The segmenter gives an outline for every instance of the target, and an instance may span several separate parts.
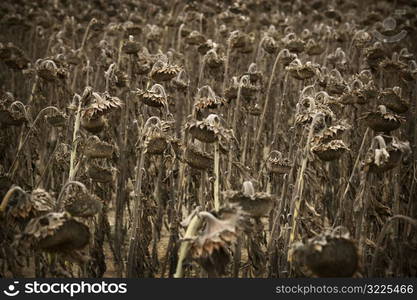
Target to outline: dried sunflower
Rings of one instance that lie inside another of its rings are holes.
[[[252,181],[244,181],[242,187],[242,191],[235,191],[231,190],[222,192],[223,196],[229,203],[234,204],[242,208],[242,210],[250,216],[256,218],[267,216],[273,207],[274,201],[273,197],[269,194],[264,192],[255,192]]]
[[[340,158],[342,154],[349,150],[349,149],[342,140],[332,140],[328,142],[324,142],[324,141],[319,140],[315,142],[311,148],[311,151],[318,156],[321,160],[326,161],[332,161]]]
[[[200,55],[206,55],[208,51],[209,51],[218,47],[218,44],[213,42],[211,39],[208,39],[207,41],[201,44],[197,47],[197,51],[198,51]]]
[[[186,38],[191,32],[191,30],[189,28],[185,27],[185,24],[181,24],[179,27],[179,34],[181,37],[182,38]]]
[[[252,106],[243,107],[243,110],[247,113],[253,116],[257,117],[261,115],[262,114],[262,110],[260,106],[261,105],[255,104],[256,105]]]
[[[162,55],[159,60],[156,61],[153,66],[150,72],[150,76],[154,81],[159,82],[169,81],[178,75],[178,74],[181,70],[181,67],[171,64],[168,62],[168,58],[165,57],[167,56]]]
[[[199,32],[195,30],[194,30],[186,37],[185,38],[186,43],[190,45],[198,46],[204,44],[206,41],[206,39],[204,35]]]
[[[233,13],[229,10],[226,10],[222,12],[218,15],[219,20],[226,24],[230,24],[231,23],[235,20],[236,16],[237,15]]]
[[[400,141],[395,137],[383,135],[377,135],[373,140],[370,148],[366,156],[365,163],[365,169],[371,172],[376,173],[382,173],[390,170],[398,166],[402,158],[410,154],[411,153],[411,149],[408,141]]]
[[[84,149],[84,154],[89,158],[111,158],[113,154],[115,148],[114,145],[108,143],[100,140],[97,136],[92,136],[88,138],[86,145]]]
[[[362,49],[369,45],[369,44],[372,40],[372,35],[364,30],[357,30],[354,35],[353,38],[353,45],[358,48],[361,49]]]
[[[400,73],[405,69],[407,68],[407,65],[399,60],[399,56],[397,52],[394,52],[391,59],[387,58],[383,59],[379,64],[379,67],[385,72],[394,74],[395,73]]]
[[[330,53],[327,57],[327,61],[330,62],[328,63],[334,66],[334,68],[340,71],[346,71],[348,67],[348,63],[347,61],[345,52],[341,49],[343,48],[338,47],[335,51],[334,53]]]
[[[321,55],[324,51],[325,49],[322,44],[311,38],[307,41],[307,43],[305,49],[305,51],[308,55],[313,56]]]
[[[146,47],[143,47],[141,52],[138,53],[138,56],[136,61],[135,59],[134,70],[135,74],[140,75],[144,75],[148,74],[151,70],[154,63],[154,61]]]
[[[170,128],[170,123],[164,121],[160,121],[157,117],[154,117],[147,120],[145,127],[145,139],[144,143],[145,149],[145,153],[152,155],[161,155],[168,149],[170,138],[167,132]],[[150,123],[154,120],[156,120],[155,124]]]
[[[414,54],[409,52],[408,48],[402,48],[399,53],[399,60],[406,61],[404,62],[409,62],[413,60],[414,56]]]
[[[315,76],[317,73],[319,69],[319,65],[317,64],[313,64],[313,63],[309,61],[305,64],[302,64],[300,60],[298,59],[294,59],[286,68],[286,69],[294,79],[303,80],[309,79]]]
[[[319,140],[323,142],[327,142],[333,139],[340,139],[342,134],[347,130],[351,128],[351,127],[347,122],[346,120],[340,120],[334,124],[321,130],[319,134],[318,134],[313,137],[313,141],[315,140]]]
[[[149,31],[147,32],[146,37],[147,41],[150,42],[159,43],[162,38],[162,34],[163,34],[162,30],[159,26],[150,24],[147,24],[147,27]]]
[[[225,60],[225,58],[218,55],[216,50],[214,49],[212,49],[208,51],[204,57],[204,60],[207,66],[211,69],[219,70],[218,69],[224,66]]]
[[[260,90],[261,88],[259,85],[255,84],[253,84],[250,78],[250,75],[244,75],[240,78],[241,92],[243,99],[248,100],[249,100],[253,99]]]
[[[333,8],[330,8],[324,12],[324,16],[325,16],[330,19],[332,19],[338,22],[341,22],[342,18],[342,17],[341,13]]]
[[[117,97],[110,96],[108,92],[101,93],[97,92],[91,92],[88,96],[83,99],[84,101],[85,107],[83,110],[83,118],[92,119],[97,116],[101,116],[109,113],[115,109],[119,109],[122,105],[122,101]]]
[[[291,62],[297,59],[297,55],[295,53],[291,53],[287,48],[283,49],[278,53],[278,57],[279,63],[283,65],[285,67],[289,66]]]
[[[103,31],[104,27],[105,27],[105,23],[100,20],[93,18],[90,22],[91,30],[95,32],[99,32]]]
[[[60,143],[57,147],[54,157],[54,163],[59,169],[64,170],[68,169],[70,160],[70,149],[71,149],[69,145],[64,143]]]
[[[236,99],[239,87],[239,82],[238,77],[234,76],[230,79],[230,84],[225,90],[225,98],[228,100],[229,104],[231,100]]]
[[[231,84],[225,91],[225,95],[229,101],[229,102],[234,99],[236,99],[240,88],[241,92],[241,99],[243,99],[247,101],[245,102],[249,102],[254,99],[255,99],[256,94],[260,91],[261,88],[259,84],[255,84],[251,82],[250,76],[248,73],[247,75],[243,75],[239,80],[235,75],[231,79]],[[244,103],[242,104],[246,104],[248,103]]]
[[[91,133],[96,134],[102,131],[104,127],[105,127],[107,123],[107,119],[103,116],[97,116],[95,117],[90,119],[86,118],[82,118],[81,121],[81,126],[86,130]]]
[[[70,213],[74,217],[80,217],[84,218],[91,217],[95,215],[101,211],[103,206],[102,200],[97,196],[83,191],[79,192],[80,191],[75,191],[69,194],[65,200],[65,204],[64,208],[66,212]]]
[[[267,164],[267,168],[269,172],[277,174],[289,174],[290,171],[293,165],[293,163],[289,158],[283,157],[282,153],[278,151],[274,150],[276,151],[270,151],[272,152],[268,155]]]
[[[129,37],[130,36],[139,36],[142,32],[142,25],[135,23],[130,20],[123,23],[123,29]]]
[[[164,88],[159,84],[154,84],[151,88],[145,91],[140,90],[138,89],[135,94],[139,97],[140,101],[149,106],[158,108],[163,107],[167,108],[168,106],[168,99]]]
[[[55,203],[55,199],[47,192],[43,189],[38,188],[32,191],[30,195],[25,193],[26,194],[19,194],[10,201],[10,207],[8,213],[15,218],[21,219],[25,219],[33,217],[37,217],[46,213],[50,211],[54,208]]]
[[[24,51],[14,45],[14,44],[10,42],[6,45],[0,43],[0,58],[9,68],[18,70],[22,70],[26,68],[27,68],[30,61],[25,54]]]
[[[201,87],[198,91],[195,97],[195,101],[194,105],[195,109],[199,112],[205,109],[214,109],[224,105],[226,103],[227,103],[225,99],[222,98],[217,96],[211,88],[211,87],[207,85],[202,87]],[[202,93],[205,91],[207,93]]]
[[[403,98],[401,96],[401,88],[397,86],[396,87],[384,89],[380,94],[378,98],[378,100],[380,103],[396,113],[404,113],[408,111],[410,106],[408,102]]]
[[[324,104],[316,103],[315,99],[309,96],[310,97],[305,97],[301,99],[300,103],[297,104],[297,110],[295,116],[295,123],[298,125],[304,125],[309,124],[313,121],[314,117],[318,114],[323,116],[324,122],[327,124],[331,124],[333,119],[335,119],[335,115],[328,105]]]
[[[61,127],[65,126],[67,121],[68,121],[68,117],[65,113],[58,110],[53,110],[52,114],[49,114],[45,116],[46,121],[51,125],[54,127]]]
[[[288,33],[285,37],[281,39],[281,41],[284,45],[285,48],[289,50],[289,51],[297,54],[303,52],[305,47],[305,42],[294,33],[290,32],[292,33]]]
[[[16,108],[17,106],[12,95],[7,95],[1,99],[0,102],[0,128],[3,127],[16,126],[20,126],[22,125],[27,121],[25,115],[21,110],[17,110]]]
[[[277,42],[275,41],[273,37],[266,35],[262,40],[261,45],[263,50],[269,54],[275,54],[278,52],[279,46]]]
[[[363,84],[360,80],[356,79],[352,84],[347,86],[347,90],[339,97],[339,102],[346,105],[347,104],[356,104],[363,105],[369,103],[369,99],[363,91]]]
[[[415,60],[411,60],[413,61],[408,62],[408,66],[401,71],[401,78],[406,82],[413,82],[416,80],[417,76],[417,64]]]
[[[248,75],[249,77],[250,83],[254,85],[262,85],[263,81],[263,76],[262,72],[258,69],[258,67],[256,63],[251,63],[248,68],[248,71],[243,75]]]
[[[208,273],[209,277],[216,277],[225,275],[227,265],[230,261],[230,247],[236,243],[238,235],[242,229],[242,225],[246,216],[239,207],[232,206],[230,207],[221,209],[217,214],[217,217],[209,212],[199,212],[198,216],[205,220],[205,228],[192,242],[190,248],[190,256],[200,264]]]
[[[252,43],[251,38],[249,35],[239,30],[237,30],[230,33],[229,42],[232,48],[235,49],[243,49],[247,47],[248,47],[248,45]]]
[[[44,251],[53,252],[59,252],[66,253],[84,248],[89,243],[90,237],[90,232],[88,227],[75,219],[67,212],[52,212],[37,218],[32,219],[26,226],[23,232],[16,237],[15,243],[18,245],[37,248]]]
[[[384,132],[388,133],[399,128],[401,124],[404,119],[400,116],[390,113],[386,111],[386,107],[383,105],[379,105],[377,112],[369,112],[364,114],[362,118],[370,128],[377,132]]]
[[[111,73],[111,75],[110,80],[111,84],[119,88],[122,88],[127,86],[128,82],[128,77],[127,73],[117,68]]]
[[[113,180],[114,174],[114,170],[113,170],[109,168],[100,166],[94,163],[93,163],[88,166],[87,171],[86,173],[88,177],[94,181],[102,183],[111,183]]]
[[[319,79],[318,83],[321,87],[325,88],[329,95],[341,95],[346,92],[348,91],[348,86],[346,82],[340,72],[336,69],[332,69],[327,75],[327,73],[319,72]]]
[[[387,56],[386,52],[381,43],[379,42],[375,42],[371,47],[365,48],[365,58],[367,63],[371,68],[375,70],[379,66],[380,62],[384,60]]]
[[[197,143],[193,144],[191,143],[187,145],[185,149],[184,158],[187,164],[193,168],[201,170],[205,170],[211,168],[213,165],[214,160],[213,156],[202,150],[200,148]]]
[[[123,43],[122,47],[122,51],[127,54],[131,55],[135,54],[139,52],[141,47],[139,42],[137,42],[135,41],[133,36],[131,35],[129,35],[129,39]]]
[[[203,142],[208,143],[213,143],[219,140],[220,137],[226,138],[228,141],[230,138],[230,132],[228,131],[220,125],[220,118],[215,114],[210,114],[207,118],[201,121],[195,120],[190,121],[186,123],[185,128],[193,137]]]
[[[335,229],[333,232],[327,233],[323,233],[315,237],[308,240],[304,243],[299,243],[294,245],[293,252],[296,263],[300,266],[306,266],[315,276],[322,277],[352,277],[358,269],[359,263],[359,258],[357,249],[355,244],[349,237],[349,233],[338,233]]]
[[[45,59],[38,59],[35,63],[35,68],[38,75],[40,77],[46,81],[48,81],[52,82],[58,79],[65,79],[67,76],[67,70],[63,64],[57,60],[52,58],[49,58]]]
[[[178,74],[172,81],[172,83],[178,91],[185,92],[186,92],[189,86],[190,82],[186,73],[185,70],[181,70]]]
[[[370,80],[366,83],[362,83],[362,86],[359,88],[358,92],[362,95],[363,95],[364,101],[366,101],[366,103],[370,103],[373,99],[375,99],[378,94],[378,90],[376,86],[375,85],[373,80]]]

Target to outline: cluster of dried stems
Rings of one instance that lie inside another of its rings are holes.
[[[15,0],[0,3],[0,277],[26,276],[31,277],[287,277],[314,276],[324,277],[417,276],[417,165],[414,154],[417,149],[417,72],[415,35],[417,26],[417,1],[296,0],[184,1],[99,0],[91,1]]]

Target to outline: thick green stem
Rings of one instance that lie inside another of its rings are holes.
[[[188,241],[188,239],[192,239],[196,234],[202,222],[202,219],[196,214],[191,221],[188,227],[184,237],[185,241],[184,240],[180,247],[178,260],[177,264],[176,273],[174,274],[174,278],[183,278],[184,274],[183,273],[183,263],[187,255],[190,248],[190,241]]]

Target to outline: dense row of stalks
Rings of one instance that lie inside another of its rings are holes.
[[[0,3],[0,277],[221,277],[322,277],[417,276],[417,166],[415,155],[417,148],[417,72],[415,35],[417,26],[416,1],[293,0],[191,1],[96,0],[92,1],[18,0]]]

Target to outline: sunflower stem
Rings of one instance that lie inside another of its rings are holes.
[[[387,234],[390,226],[394,221],[403,220],[415,227],[417,228],[417,220],[407,216],[401,215],[394,215],[393,217],[389,218],[383,226],[377,238],[375,249],[375,252],[372,258],[369,276],[369,278],[373,278],[378,256],[381,250],[380,247],[382,243],[384,238]]]
[[[45,111],[52,109],[58,112],[60,111],[55,107],[53,106],[49,106],[44,108],[40,111],[31,125],[23,141],[24,142],[19,143],[19,145],[17,151],[16,156],[10,168],[8,173],[10,173],[12,178],[14,177],[15,170],[17,169],[16,164],[18,162],[17,160],[24,146],[28,140],[32,131],[35,127],[35,125]]]
[[[190,248],[190,242],[186,239],[189,239],[193,238],[196,234],[202,222],[202,219],[196,214],[191,221],[189,225],[185,234],[184,239],[185,239],[187,240],[183,242],[180,247],[178,260],[176,269],[176,273],[174,274],[174,278],[183,278],[184,274],[183,269],[183,263],[187,255]]]
[[[214,145],[214,171],[215,175],[214,190],[214,207],[217,212],[220,208],[219,190],[220,178],[220,158],[219,143],[217,140]]]
[[[263,109],[260,119],[259,127],[257,128],[257,132],[255,138],[255,144],[254,142],[255,147],[252,158],[251,165],[253,166],[255,162],[255,159],[258,153],[258,147],[263,128],[265,122],[265,118],[269,104],[270,97],[270,93],[276,70],[281,57],[284,52],[280,51],[277,55],[274,62],[269,80]]]
[[[313,118],[311,125],[310,125],[308,137],[305,145],[301,167],[295,186],[294,194],[291,206],[291,213],[292,217],[291,224],[291,230],[289,240],[287,247],[289,247],[294,241],[296,237],[297,231],[297,227],[299,219],[301,204],[303,198],[304,184],[304,174],[307,167],[308,160],[310,148],[310,142],[313,136],[314,131],[314,127],[316,123],[320,116],[320,114],[316,114]],[[290,269],[291,271],[292,260],[292,251],[288,251],[287,259],[290,263]]]
[[[80,97],[75,96],[78,100],[78,105],[77,112],[74,125],[73,139],[72,142],[72,148],[70,156],[70,165],[69,176],[68,181],[73,181],[75,176],[76,171],[75,164],[75,160],[77,151],[78,141],[77,135],[80,127],[81,115],[81,105],[82,105]]]
[[[236,130],[236,126],[239,112],[240,108],[241,88],[242,90],[243,83],[242,78],[239,82],[237,95],[236,104],[235,110],[233,114],[232,125],[232,130],[233,134],[237,134]],[[228,166],[226,182],[228,182],[228,184],[231,184],[230,181],[232,170],[232,151],[229,151],[228,156]]]
[[[15,191],[19,191],[23,193],[23,194],[27,194],[26,193],[23,189],[18,186],[15,186],[11,187],[3,198],[1,203],[0,206],[0,213],[4,212],[12,195]]]
[[[135,267],[134,262],[135,255],[138,235],[139,235],[139,229],[141,213],[140,208],[141,196],[142,180],[142,176],[144,163],[145,153],[141,152],[139,162],[137,168],[137,172],[135,190],[135,199],[134,203],[132,229],[130,235],[129,244],[129,248],[127,266],[126,268],[127,272],[127,277],[129,278],[133,276],[133,272]]]

